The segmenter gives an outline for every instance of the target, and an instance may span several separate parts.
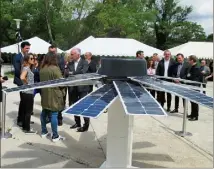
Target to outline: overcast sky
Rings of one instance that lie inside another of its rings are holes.
[[[213,32],[213,0],[180,0],[180,3],[183,5],[192,5],[193,7],[193,12],[190,14],[189,19],[191,21],[196,22],[201,25],[202,25],[205,30],[206,34],[214,33]]]

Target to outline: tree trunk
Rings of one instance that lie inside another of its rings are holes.
[[[49,37],[51,41],[52,44],[54,42],[52,34],[51,27],[49,20],[48,13],[49,15],[49,0],[45,0],[45,12],[46,22],[48,30]]]

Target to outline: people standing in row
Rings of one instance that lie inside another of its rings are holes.
[[[92,53],[90,52],[86,52],[85,55],[85,59],[88,63],[88,69],[87,73],[96,73],[97,69],[96,64],[92,59]],[[89,92],[92,92],[93,90],[93,85],[91,85],[89,86],[90,90]]]
[[[30,49],[31,44],[28,42],[22,42],[21,45],[21,52],[19,54],[15,55],[13,63],[14,69],[14,81],[12,82],[18,86],[24,85],[23,84],[23,83],[21,79],[20,78],[22,67],[24,55],[27,55]],[[23,113],[24,109],[23,111],[25,105],[23,105],[22,96],[23,92],[20,92],[20,101],[17,120],[17,125],[20,127],[22,127],[22,121]]]
[[[41,137],[43,138],[49,135],[46,125],[47,123],[47,117],[50,119],[52,131],[52,141],[55,142],[63,139],[65,139],[58,134],[58,112],[59,112],[64,109],[64,98],[65,92],[64,87],[54,87],[52,88],[42,88],[41,91],[41,98],[42,112],[40,116],[41,122],[41,130],[42,128]],[[46,81],[63,78],[60,70],[58,66],[58,59],[56,54],[52,52],[48,52],[50,53],[46,54],[42,62],[40,73],[40,81]]]
[[[33,111],[34,95],[34,91],[32,90],[28,90],[30,91],[23,91],[21,95],[21,100],[20,105],[22,105],[22,115],[18,117],[21,117],[20,121],[22,125],[23,131],[27,134],[34,134],[37,132],[35,131],[34,131],[30,128],[31,114]],[[23,59],[22,71],[21,72],[20,79],[21,79],[23,84],[33,84],[34,82],[34,73],[32,72],[34,64],[34,58],[33,54],[25,54],[24,58]]]
[[[156,72],[155,67],[154,61],[151,59],[149,59],[147,63],[147,75],[152,76],[153,74],[154,76]],[[152,96],[155,98],[155,92],[156,94],[155,90],[149,90]]]
[[[202,84],[202,85],[205,90],[206,86],[206,85],[207,82],[206,77],[210,75],[210,68],[206,65],[206,61],[205,60],[201,60],[201,67],[200,65],[201,74],[202,76],[200,77],[202,77],[201,82],[204,83],[206,84],[204,84]],[[203,91],[204,94],[207,94],[205,93],[207,92]]]
[[[157,53],[154,53],[152,57],[152,59],[154,63],[155,67],[154,65],[155,69],[157,69],[158,64],[160,60],[160,59]]]
[[[66,76],[69,76],[79,74],[83,74],[87,73],[88,69],[88,62],[85,60],[81,59],[80,54],[81,56],[81,50],[78,48],[73,48],[70,53],[73,61],[68,63],[68,67],[66,72]],[[89,86],[73,86],[75,87],[70,87],[68,88],[69,98],[69,105],[71,105],[75,103],[82,98],[87,95],[90,90]],[[86,117],[84,117],[84,124],[82,128],[81,125],[81,121],[79,116],[74,116],[75,122],[75,124],[69,128],[73,129],[77,128],[78,133],[79,132],[82,132],[87,131],[89,127],[90,119]]]
[[[171,77],[172,76],[171,73],[171,68],[173,64],[174,66],[175,62],[171,57],[171,52],[169,50],[165,50],[164,53],[164,57],[159,63],[156,70],[156,75],[161,76],[167,77]],[[165,92],[158,91],[157,94],[157,99],[158,101],[161,105],[163,108],[165,101],[166,103],[165,96]],[[172,97],[170,93],[167,93],[167,111],[170,112],[171,104],[171,97]]]
[[[171,69],[172,73],[172,77],[177,78],[186,79],[187,73],[188,70],[190,65],[189,64],[189,63],[184,60],[184,55],[180,53],[176,55],[176,58],[177,62],[173,65]],[[179,97],[177,96],[175,96],[175,105],[174,110],[169,113],[176,113],[178,112],[179,104]],[[178,80],[174,80],[174,82],[178,84],[181,83],[183,83]],[[183,105],[184,103],[184,98],[183,100]]]
[[[189,55],[188,61],[191,66],[192,67],[188,70],[187,75],[187,80],[198,81],[196,82],[201,82],[201,71],[199,66],[197,66],[197,60],[196,56],[192,55],[190,57]],[[188,115],[189,120],[192,121],[198,120],[199,113],[197,112],[199,112],[199,108],[198,104],[197,104],[193,102],[191,102],[191,113],[192,114]],[[193,83],[195,84],[190,84],[188,85],[196,86],[200,87],[200,84],[197,84]]]

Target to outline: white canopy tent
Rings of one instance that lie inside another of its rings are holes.
[[[136,56],[136,52],[139,50],[140,50],[144,51],[144,55],[147,56],[151,56],[154,54],[152,53],[157,53],[160,55],[164,54],[163,53],[163,51],[147,45],[142,43],[138,41],[133,39],[119,38],[95,38],[90,36],[86,39],[73,47],[73,48],[77,47],[80,48],[82,53],[89,52],[90,52],[94,55],[105,56],[134,56],[132,57]],[[65,52],[69,52],[72,48],[69,50]]]
[[[172,55],[178,55],[176,54],[181,53],[186,57],[187,57],[191,55],[196,55],[197,58],[204,59],[213,59],[213,43],[211,42],[191,42],[191,41],[184,44],[177,46],[173,48],[169,49],[171,51]]]
[[[48,51],[48,47],[52,44],[50,44],[47,42],[43,40],[38,37],[34,37],[29,39],[23,40],[23,41],[19,43],[19,48],[21,44],[21,43],[25,41],[28,41],[31,45],[30,52],[36,54],[46,54]],[[18,53],[18,44],[14,44],[12,45],[11,45],[1,48],[1,52],[4,53]],[[57,52],[60,53],[64,52],[61,49],[57,48]]]

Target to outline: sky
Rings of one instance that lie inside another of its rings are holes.
[[[213,33],[213,0],[180,0],[180,3],[183,5],[192,6],[193,8],[193,12],[189,15],[188,20],[195,22],[196,22],[201,25],[204,29],[207,35],[211,33]]]

